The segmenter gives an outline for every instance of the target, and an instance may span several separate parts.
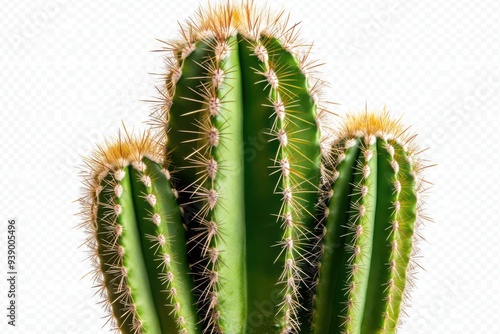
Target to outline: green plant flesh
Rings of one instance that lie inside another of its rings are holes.
[[[398,324],[403,296],[406,286],[406,275],[412,249],[417,207],[416,186],[412,163],[402,145],[396,140],[386,140],[372,135],[339,141],[334,155],[337,161],[341,161],[335,171],[335,180],[329,206],[329,214],[325,222],[326,231],[323,244],[324,250],[321,262],[314,314],[314,333],[394,333]]]
[[[319,143],[320,137],[316,123],[317,107],[310,95],[306,76],[301,72],[297,59],[275,38],[263,36],[254,42],[237,35],[223,41],[205,40],[193,43],[189,56],[179,58],[177,83],[170,85],[171,105],[168,115],[168,132],[167,149],[170,159],[169,168],[176,179],[176,188],[179,192],[179,201],[185,212],[189,233],[190,258],[195,275],[199,302],[206,325],[228,333],[273,333],[298,327],[297,311],[301,302],[298,287],[303,278],[301,267],[306,256],[306,242],[314,224],[321,159]]]

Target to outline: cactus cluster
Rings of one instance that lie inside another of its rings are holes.
[[[152,117],[153,129],[139,138],[129,134],[100,148],[86,161],[89,167],[85,177],[86,193],[81,199],[92,259],[95,265],[94,276],[115,329],[125,334],[212,333],[395,333],[410,284],[418,236],[415,230],[421,217],[419,195],[425,187],[418,171],[423,168],[411,134],[385,113],[364,112],[347,118],[343,126],[328,126],[330,114],[321,98],[322,80],[315,78],[316,62],[308,60],[310,47],[299,40],[297,25],[289,25],[289,17],[283,12],[274,13],[247,1],[237,6],[230,2],[198,10],[196,18],[181,26],[181,39],[165,43],[167,70],[159,90],[161,97]]]

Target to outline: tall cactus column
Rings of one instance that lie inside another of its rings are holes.
[[[412,144],[413,137],[396,122],[391,120],[386,113],[378,115],[366,112],[359,115],[349,117],[332,153],[333,184],[323,242],[324,252],[321,261],[314,314],[314,333],[395,333],[398,324],[403,300],[408,287],[413,258],[414,242],[418,236],[414,231],[417,223],[418,206],[417,195],[422,188],[418,175],[421,166],[417,155],[418,151]]]
[[[193,287],[192,281],[188,273],[184,232],[180,211],[169,183],[168,176],[158,163],[159,156],[155,152],[154,144],[147,135],[139,139],[128,138],[122,141],[118,141],[96,152],[93,158],[87,161],[91,171],[87,179],[88,193],[82,199],[87,217],[85,225],[89,234],[88,243],[91,247],[93,260],[96,266],[95,277],[106,306],[109,310],[111,319],[122,333],[141,333],[148,334],[171,333],[197,333],[196,324],[198,319],[191,291]]]
[[[305,73],[308,65],[295,54],[296,27],[287,28],[282,12],[275,16],[265,11],[257,11],[251,4],[240,7],[225,5],[199,12],[198,20],[183,27],[184,40],[171,44],[169,49],[173,52],[163,94],[166,98],[163,110],[167,129],[165,141],[169,158],[168,165],[179,193],[179,199],[188,222],[190,257],[196,276],[199,303],[208,332],[235,333],[287,333],[296,330],[300,325],[299,310],[302,302],[298,287],[305,278],[303,269],[314,224],[321,164],[320,135],[316,120],[322,112],[314,98],[320,85],[310,86]]]

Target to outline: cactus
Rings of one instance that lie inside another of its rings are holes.
[[[192,292],[192,285],[189,273],[181,214],[168,180],[169,175],[159,164],[160,156],[149,135],[138,138],[128,137],[124,140],[119,140],[97,150],[91,159],[88,159],[89,173],[86,177],[86,194],[81,200],[86,218],[84,224],[89,234],[87,241],[95,267],[93,274],[115,327],[125,333],[195,333],[197,318]]]
[[[167,58],[168,69],[162,93],[163,102],[155,117],[159,122],[169,159],[168,163],[188,227],[190,258],[195,276],[197,297],[204,323],[209,332],[240,333],[283,333],[296,330],[299,326],[302,300],[299,289],[305,278],[309,242],[316,222],[317,190],[320,182],[321,150],[321,131],[318,121],[327,114],[317,98],[323,82],[310,77],[315,64],[308,61],[309,47],[301,46],[297,38],[298,27],[287,25],[288,18],[284,13],[273,14],[248,3],[241,6],[223,5],[198,11],[198,18],[182,27],[183,40],[167,43],[166,50],[173,55]]]
[[[364,113],[349,117],[343,128],[336,132],[328,126],[330,113],[321,98],[322,81],[314,77],[317,64],[309,59],[310,47],[298,41],[298,25],[288,25],[289,17],[281,11],[275,15],[248,2],[237,6],[229,3],[198,10],[197,19],[180,26],[182,39],[165,43],[167,74],[162,77],[159,103],[152,116],[155,133],[136,138],[130,135],[101,147],[87,162],[86,195],[81,199],[92,259],[95,265],[94,277],[116,329],[124,333],[157,334],[178,333],[277,334],[300,333],[394,333],[400,321],[400,313],[410,286],[416,248],[421,202],[418,195],[424,188],[419,172],[423,168],[411,135],[386,113]]]
[[[385,111],[380,114],[367,112],[349,117],[333,145],[327,169],[331,171],[332,187],[328,189],[327,215],[322,224],[325,228],[321,244],[323,250],[320,262],[320,268],[314,308],[314,333],[394,333],[398,325],[402,304],[408,293],[417,249],[414,242],[420,238],[415,229],[424,217],[417,196],[425,188],[419,173],[423,167],[418,155],[419,151],[413,143],[414,136],[408,134],[408,130],[389,118]]]

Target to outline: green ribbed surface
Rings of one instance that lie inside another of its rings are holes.
[[[325,223],[324,254],[321,260],[320,279],[317,291],[314,314],[314,333],[395,333],[400,314],[401,303],[406,285],[406,274],[411,254],[417,203],[415,183],[412,166],[403,147],[394,140],[387,140],[371,136],[356,139],[339,141],[335,158],[342,161],[337,167],[337,178],[333,185],[333,196],[330,201],[330,214]]]
[[[97,205],[96,233],[102,273],[108,296],[118,326],[123,334],[135,333],[154,334],[178,332],[185,329],[188,333],[197,333],[197,316],[191,291],[192,285],[188,272],[184,232],[179,209],[167,179],[158,164],[145,158],[134,166],[129,165],[108,173],[100,183],[102,187],[99,194]]]
[[[227,41],[229,48],[226,57],[216,57],[217,41],[196,42],[195,49],[187,58],[178,60],[182,75],[170,91],[172,102],[168,117],[167,150],[170,154],[170,166],[188,226],[190,258],[196,278],[199,303],[207,326],[229,333],[279,333],[286,329],[298,328],[297,310],[302,302],[297,289],[304,277],[301,272],[314,225],[320,169],[319,131],[316,125],[316,106],[309,94],[309,87],[296,59],[275,38],[263,38],[252,42],[238,35]],[[210,98],[220,98],[220,111],[215,114],[211,113]],[[210,161],[217,161],[217,175],[211,176],[207,169]],[[267,57],[259,59],[255,50],[259,44],[267,50]],[[223,70],[224,80],[217,85],[214,79]],[[217,130],[219,140],[215,146],[213,140],[213,128]],[[274,71],[279,84],[273,84],[273,75],[270,70]],[[216,262],[211,257],[211,250],[218,253]],[[277,106],[281,102],[284,109],[283,113]]]

